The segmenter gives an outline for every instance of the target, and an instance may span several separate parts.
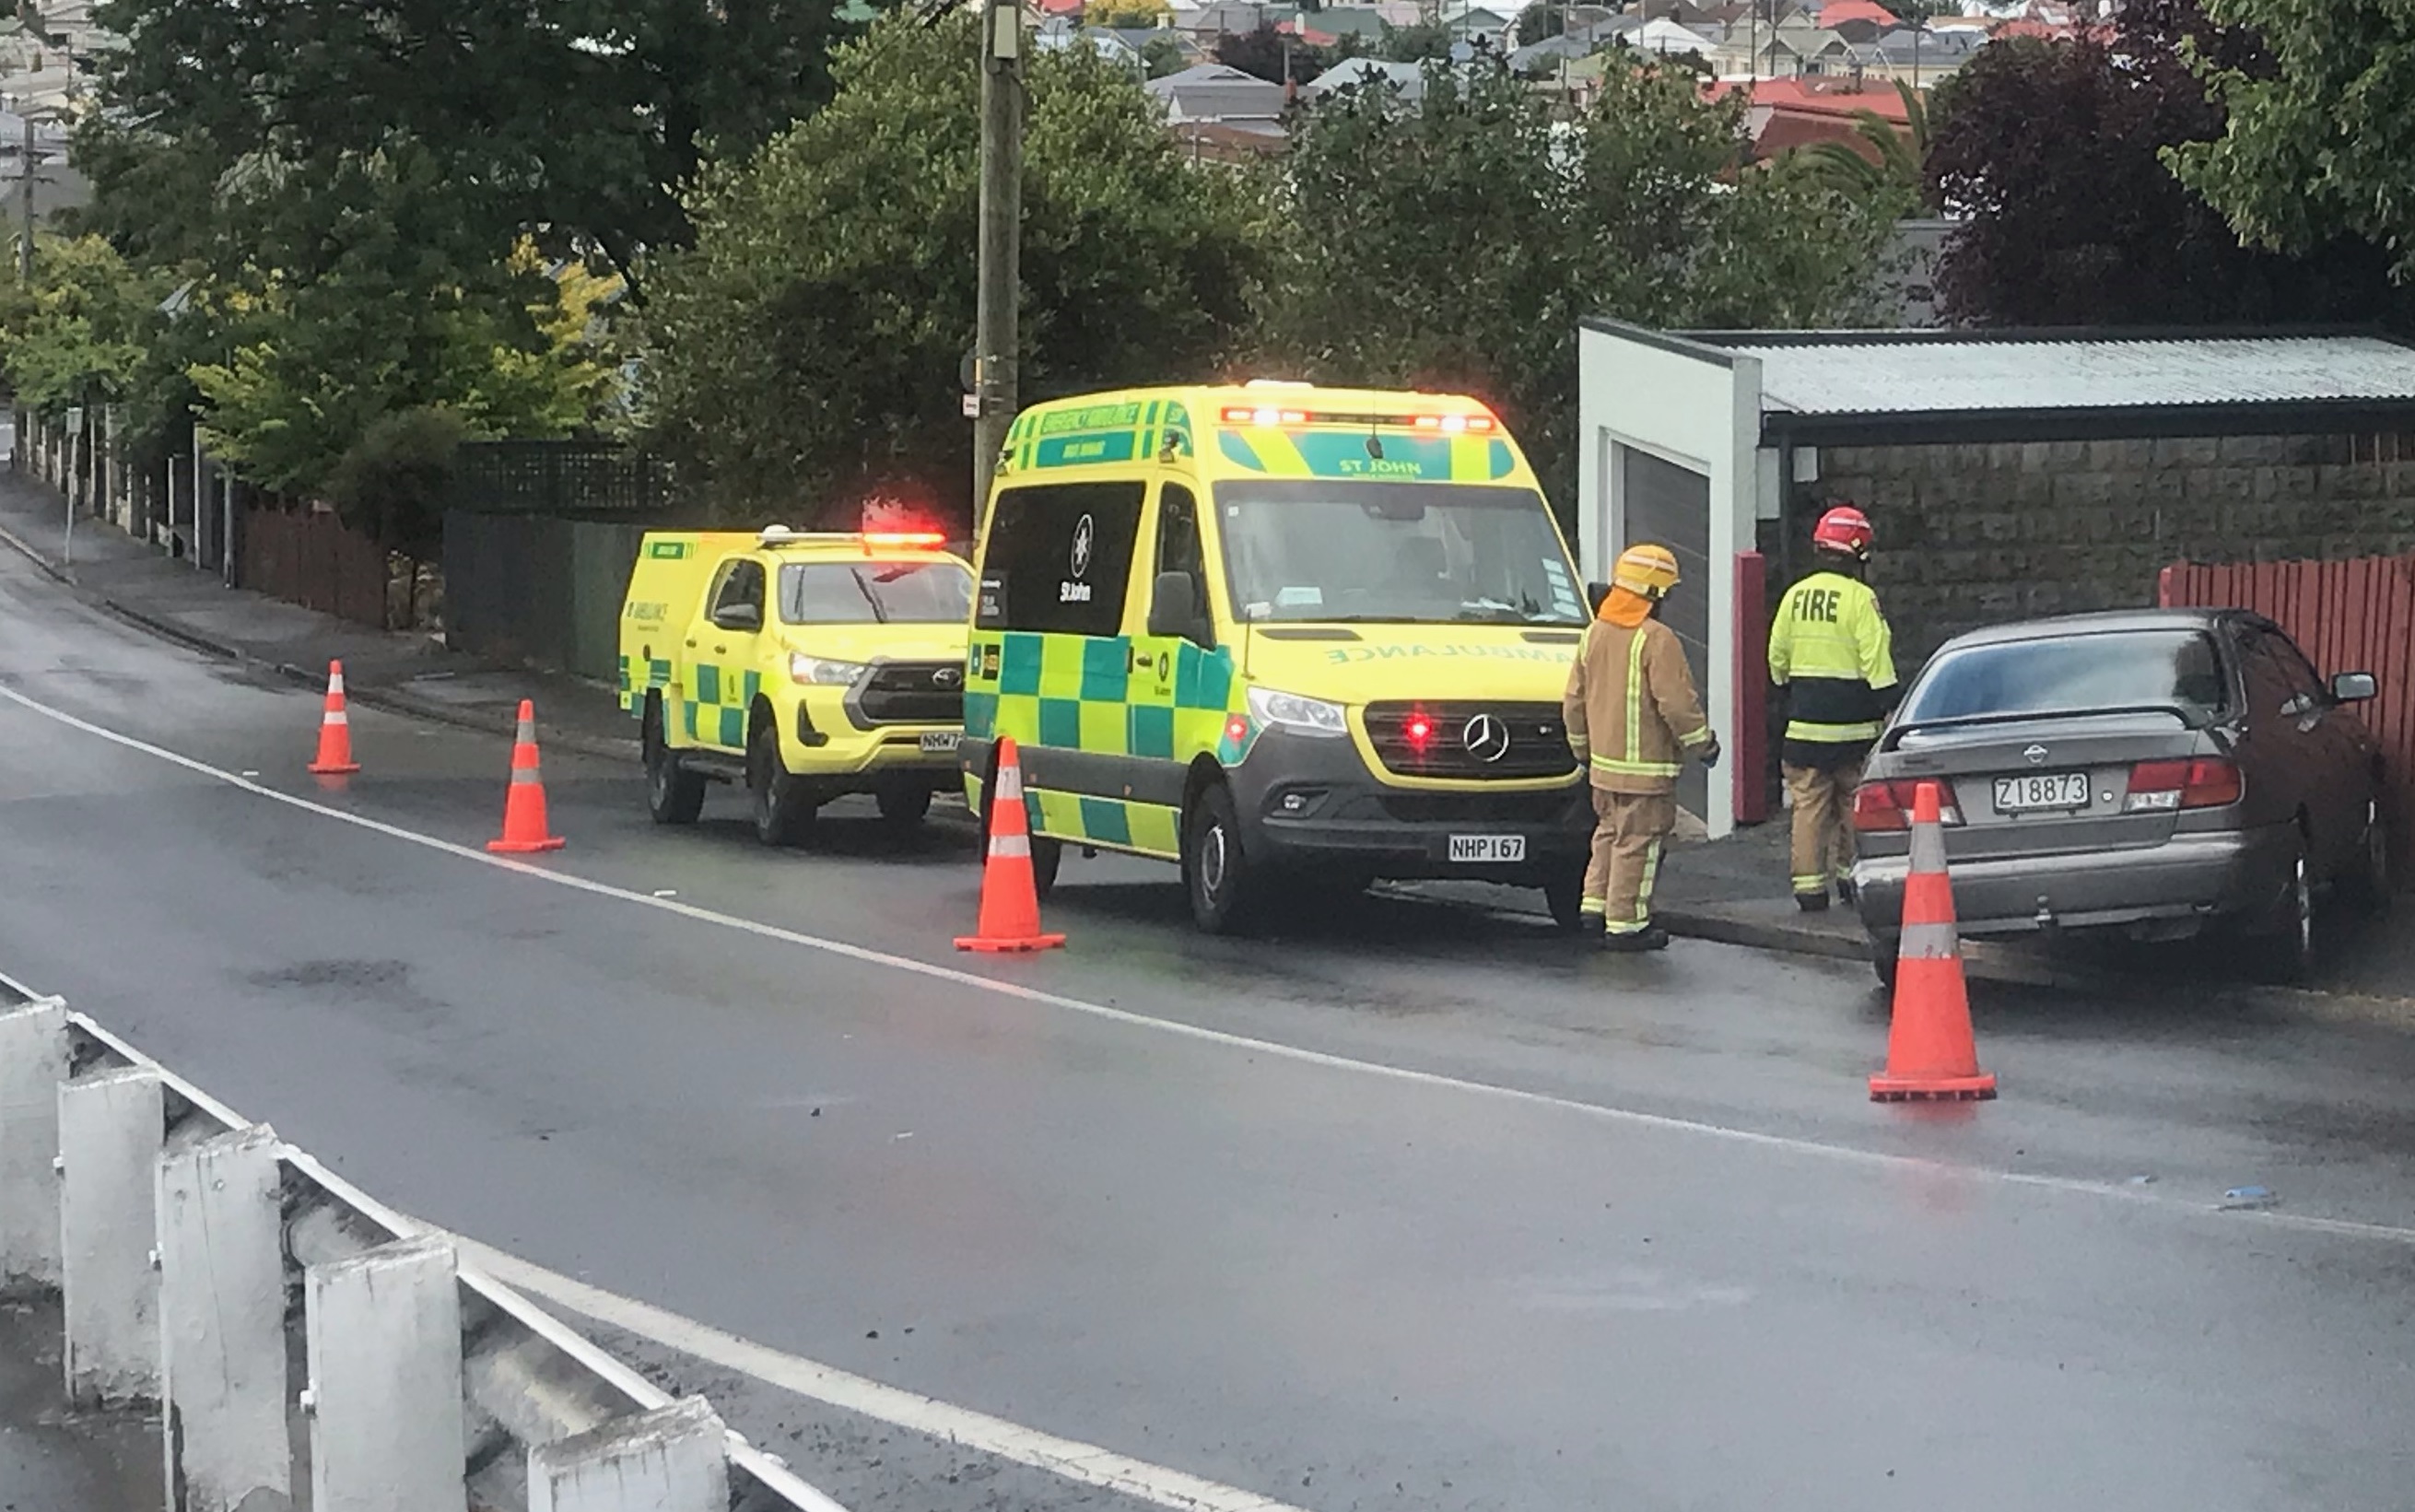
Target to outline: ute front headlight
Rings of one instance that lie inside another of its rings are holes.
[[[1252,714],[1259,723],[1304,735],[1338,738],[1348,733],[1342,704],[1252,685],[1247,691],[1247,704]]]
[[[846,686],[853,684],[869,671],[868,664],[816,657],[801,653],[791,653],[788,660],[791,680],[800,684]]]

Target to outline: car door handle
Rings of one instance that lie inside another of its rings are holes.
[[[696,648],[698,643],[695,639],[689,638],[684,643],[687,648],[692,649]]]
[[[713,649],[716,654],[727,654],[727,645],[716,645]]]

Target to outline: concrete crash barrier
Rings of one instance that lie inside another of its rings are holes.
[[[0,1288],[62,1292],[67,1390],[77,1401],[159,1404],[168,1506],[175,1512],[287,1512],[304,1499],[317,1512],[845,1512],[726,1426],[702,1398],[677,1401],[518,1293],[458,1262],[451,1239],[392,1211],[83,1017],[0,976]]]

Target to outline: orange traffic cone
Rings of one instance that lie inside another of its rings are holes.
[[[335,775],[354,773],[362,770],[353,759],[351,745],[342,666],[340,660],[331,660],[317,756],[307,770],[313,774]]]
[[[487,849],[498,853],[533,853],[562,848],[565,839],[550,835],[534,728],[532,701],[524,699],[520,702],[502,837],[488,843]]]
[[[977,935],[954,939],[957,949],[993,953],[1035,951],[1063,946],[1065,935],[1042,933],[1017,751],[1012,737],[999,737],[996,787],[989,803],[991,828]]]
[[[1911,864],[1901,908],[1901,933],[1886,1070],[1870,1078],[1871,1098],[1881,1101],[1984,1100],[1996,1097],[1996,1078],[1978,1068],[1942,830],[1942,793],[1936,782],[1922,782],[1916,788],[1911,846]]]

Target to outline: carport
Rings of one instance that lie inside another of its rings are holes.
[[[1764,712],[1766,617],[1773,597],[1800,567],[1811,520],[1832,502],[1852,501],[1872,514],[1882,543],[1872,576],[1893,621],[1906,675],[1945,637],[1970,626],[2034,615],[2153,604],[2161,571],[2172,563],[2379,556],[2415,550],[2415,348],[2369,331],[2110,332],[2078,330],[1669,333],[1596,318],[1580,331],[1580,551],[1594,578],[1629,540],[1663,540],[1676,549],[1693,584],[1672,607],[1721,739],[1739,757],[1718,783],[1692,772],[1680,797],[1716,836],[1767,816],[1772,800]]]

